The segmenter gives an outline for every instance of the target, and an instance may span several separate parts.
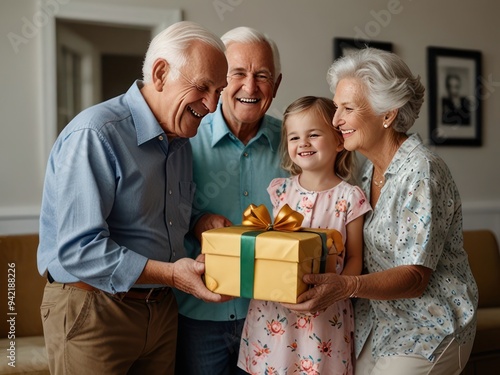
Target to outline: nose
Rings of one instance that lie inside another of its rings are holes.
[[[255,92],[257,88],[257,84],[254,76],[250,74],[248,74],[245,78],[243,83],[243,87],[245,91],[251,94]]]
[[[309,139],[308,138],[305,138],[301,139],[301,140],[299,144],[299,148],[309,147],[310,145]]]
[[[204,104],[209,111],[210,112],[212,113],[213,112],[216,110],[219,99],[219,94],[216,92],[212,93],[209,93],[204,101]]]
[[[341,112],[342,111],[337,110],[334,114],[332,121],[332,124],[335,129],[340,129],[338,128],[346,122],[342,119]]]

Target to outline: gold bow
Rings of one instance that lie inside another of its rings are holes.
[[[273,224],[269,213],[265,205],[262,204],[257,206],[250,204],[244,212],[242,225],[255,227],[266,230],[291,231],[297,231],[301,229],[301,225],[304,218],[303,215],[293,210],[286,204],[281,208],[276,217]]]

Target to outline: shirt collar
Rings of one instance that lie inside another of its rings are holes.
[[[261,136],[265,138],[268,142],[272,150],[272,151],[276,152],[278,150],[281,138],[280,136],[281,132],[281,127],[278,131],[278,135],[274,129],[272,129],[271,124],[267,121],[269,116],[267,115],[263,118],[261,126],[255,138],[256,139]]]
[[[160,135],[165,134],[145,100],[140,90],[145,85],[141,80],[136,80],[125,94],[125,100],[127,101],[133,120],[137,136],[137,144],[140,145],[152,139],[156,138]]]
[[[411,134],[408,138],[399,148],[396,153],[389,165],[385,173],[389,175],[396,174],[403,165],[404,161],[408,159],[409,156],[415,148],[422,144],[421,137],[417,134]],[[363,165],[360,174],[361,179],[360,184],[361,188],[366,192],[370,192],[370,182],[373,175],[373,164],[368,158]]]
[[[222,109],[222,101],[220,101],[216,110],[213,115],[213,125],[212,140],[211,147],[215,147],[223,138],[227,136],[231,136],[232,132],[228,127],[226,122],[223,116]],[[250,141],[248,144],[250,144],[263,137],[268,141],[269,145],[273,151],[277,150],[279,146],[280,140],[275,134],[268,123],[267,118],[267,114],[261,119],[261,124],[257,133]]]
[[[213,119],[212,142],[211,147],[213,147],[226,136],[230,134],[231,132],[226,123],[224,118],[222,114],[222,103],[223,102],[219,101],[217,109],[213,114]]]
[[[402,166],[404,162],[409,156],[413,150],[422,144],[422,138],[417,134],[413,134],[408,137],[408,139],[404,141],[397,151],[390,164],[387,169],[386,173],[391,174],[396,174]]]

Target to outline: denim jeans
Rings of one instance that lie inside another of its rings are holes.
[[[176,375],[234,375],[245,374],[247,373],[237,367],[237,363],[242,329],[244,324],[244,319],[233,321],[205,321],[195,320],[179,315],[176,363]]]

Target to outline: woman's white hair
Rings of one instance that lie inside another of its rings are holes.
[[[151,75],[154,62],[158,59],[165,59],[174,68],[173,75],[179,75],[178,70],[184,66],[187,62],[189,57],[188,50],[192,42],[198,41],[211,46],[222,53],[225,53],[225,47],[221,40],[214,34],[196,23],[188,21],[182,21],[173,24],[155,36],[150,43],[143,64],[143,79],[145,83],[151,82]]]
[[[367,98],[373,110],[379,115],[397,109],[398,113],[392,126],[395,131],[405,133],[411,128],[418,117],[421,106],[424,100],[425,89],[420,80],[420,76],[414,76],[404,61],[394,53],[371,48],[365,48],[334,61],[327,74],[327,80],[330,86],[330,90],[334,93],[339,81],[345,78],[352,78],[360,80],[364,86]]]
[[[264,43],[268,44],[271,49],[273,58],[274,68],[274,81],[277,80],[281,73],[281,68],[280,57],[279,52],[277,46],[274,41],[265,34],[255,29],[249,27],[241,26],[228,31],[221,38],[226,47],[226,48],[232,43]]]

